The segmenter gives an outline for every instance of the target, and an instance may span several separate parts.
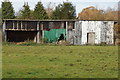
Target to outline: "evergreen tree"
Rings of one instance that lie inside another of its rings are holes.
[[[58,4],[60,5],[56,6],[55,10],[54,10],[52,15],[52,19],[62,19],[62,4]]]
[[[12,3],[10,2],[2,2],[2,18],[5,19],[14,19],[15,17],[14,12],[15,14],[13,7],[12,8]]]
[[[31,17],[31,11],[29,6],[27,2],[27,4],[24,3],[23,8],[24,9],[20,10],[21,18],[24,19],[30,19]]]
[[[38,2],[35,7],[33,14],[33,15],[35,19],[48,19],[48,16],[46,10],[44,8],[42,3],[40,2]]]
[[[63,4],[59,4],[55,9],[53,12],[52,18],[55,19],[75,19],[76,17],[76,12],[75,7],[71,4],[73,3],[67,2],[63,2]]]

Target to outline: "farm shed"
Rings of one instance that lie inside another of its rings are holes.
[[[47,42],[54,42],[58,41],[59,38],[62,34],[64,37],[64,41],[66,38],[66,27],[71,26],[69,27],[73,29],[75,21],[76,20],[66,20],[68,21],[64,20],[22,20],[8,19],[4,19],[3,22],[3,31],[5,39],[5,41],[12,42],[23,42],[28,40],[33,41],[38,43],[42,42],[40,40],[44,39]]]
[[[5,41],[14,42],[23,42],[29,40],[39,43],[40,43],[43,38],[46,42],[54,42],[59,41],[61,35],[63,35],[63,39],[69,42],[70,42],[70,44],[78,45],[91,44],[99,44],[103,43],[110,44],[114,44],[114,24],[117,22],[113,21],[90,21],[72,20],[20,20],[10,19],[7,19],[3,20],[3,31],[5,39]]]

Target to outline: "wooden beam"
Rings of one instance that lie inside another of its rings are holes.
[[[43,24],[42,22],[40,28],[41,26],[41,30],[43,30]]]
[[[41,22],[37,22],[37,30],[40,30],[39,26],[40,28],[39,23]]]
[[[68,22],[66,20],[66,41],[68,41]]]
[[[17,20],[17,31],[19,29],[19,25]]]
[[[61,28],[64,29],[64,22],[61,22]]]
[[[23,25],[21,20],[21,30],[23,26]]]
[[[27,22],[25,22],[25,28],[27,31]]]
[[[34,40],[34,42],[37,42],[37,39],[35,35]]]
[[[4,21],[3,26],[3,32],[5,32],[6,26],[6,21]]]
[[[41,37],[43,41],[44,38],[44,29],[43,31],[44,27],[43,23],[42,22],[40,28],[41,26],[42,35]]]
[[[3,30],[4,40],[6,43],[7,39],[7,32],[5,31],[6,27],[6,21],[4,21],[3,26]]]
[[[15,29],[15,24],[13,20],[13,29]]]
[[[40,26],[38,21],[37,23],[37,32],[38,30],[37,35],[37,43],[40,43],[40,27],[39,29]]]

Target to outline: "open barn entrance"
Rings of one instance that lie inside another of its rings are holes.
[[[22,42],[30,40],[28,41],[34,41],[36,37],[37,33],[37,31],[6,31],[7,35],[7,41],[10,42]]]

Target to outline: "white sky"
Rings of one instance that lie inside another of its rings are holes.
[[[94,6],[100,9],[108,9],[106,8],[110,7],[118,9],[117,8],[118,3],[120,0],[68,0],[68,1],[73,3],[74,6],[76,6],[76,14],[77,14],[82,11],[82,9],[90,6]],[[35,4],[39,1],[41,1],[43,4],[45,8],[46,8],[46,7],[48,4],[50,2],[54,4],[55,2],[55,5],[59,5],[58,4],[63,2],[64,1],[65,2],[67,0],[8,0],[12,2],[14,9],[16,12],[20,10],[22,7],[24,3],[24,2],[28,2],[28,3],[30,7],[30,9],[32,9],[33,10],[35,6]],[[0,2],[4,1],[2,0],[0,0]],[[0,4],[1,6],[1,3]]]

